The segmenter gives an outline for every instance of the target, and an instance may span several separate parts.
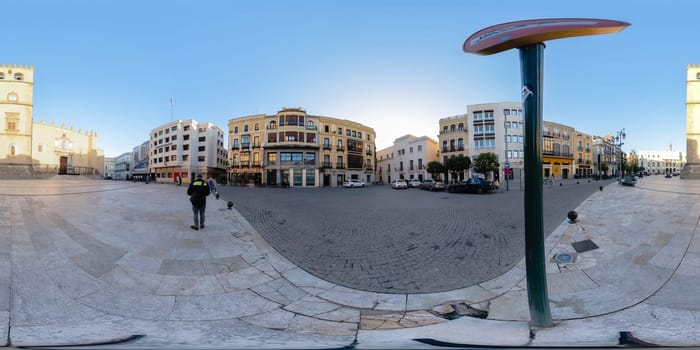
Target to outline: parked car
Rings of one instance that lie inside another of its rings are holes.
[[[416,179],[411,179],[409,182],[409,186],[413,188],[420,188],[421,182],[420,180]]]
[[[433,191],[441,191],[445,189],[445,183],[439,180],[428,179],[424,181],[420,184],[420,189],[423,189]]]
[[[446,187],[448,192],[457,193],[475,193],[480,194],[489,192],[494,190],[497,188],[493,182],[478,178],[470,178],[470,179],[462,181],[458,183],[450,184]]]
[[[344,187],[348,188],[361,187],[365,187],[365,182],[361,180],[357,179],[348,179],[350,180],[346,180],[343,184]]]
[[[408,184],[405,180],[401,179],[396,179],[398,180],[394,180],[391,184],[391,187],[395,189],[404,189],[408,188]]]

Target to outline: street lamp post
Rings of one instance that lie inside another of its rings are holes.
[[[617,136],[615,138],[616,142],[616,146],[618,146],[618,150],[620,155],[619,160],[620,158],[619,167],[619,179],[622,180],[623,176],[623,170],[622,163],[623,159],[622,154],[622,150],[621,148],[624,144],[623,140],[624,140],[626,136],[625,132],[625,128],[624,128],[617,132]]]
[[[546,277],[546,265],[543,227],[542,162],[542,101],[544,42],[549,40],[580,36],[614,33],[626,28],[630,24],[618,21],[578,18],[556,18],[552,19],[530,20],[505,23],[485,28],[471,35],[463,44],[463,50],[468,53],[483,55],[489,55],[515,48],[519,49],[522,81],[521,89],[524,114],[524,170],[527,175],[525,179],[525,248],[527,291],[532,327],[552,327],[553,323],[549,304]]]

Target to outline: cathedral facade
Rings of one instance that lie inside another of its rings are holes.
[[[104,155],[102,150],[97,148],[97,133],[81,129],[75,130],[72,126],[58,125],[54,122],[46,123],[42,120],[38,122],[33,121],[33,102],[34,68],[30,66],[14,65],[0,65],[0,178],[18,177],[22,178],[49,175],[92,175],[101,176],[104,168]]]

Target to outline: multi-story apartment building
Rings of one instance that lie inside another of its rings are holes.
[[[594,173],[593,148],[593,138],[592,136],[579,131],[575,130],[574,143],[574,165],[575,169],[574,173],[575,177],[591,177]]]
[[[621,146],[618,139],[611,135],[604,136],[593,136],[593,170],[595,175],[603,177],[614,176],[619,172],[620,162],[624,160],[625,155],[621,150]]]
[[[224,133],[219,127],[207,122],[203,124],[191,119],[186,121],[178,120],[167,123],[151,130],[149,144],[149,154],[148,167],[151,178],[158,182],[167,182],[174,183],[179,175],[183,183],[189,183],[198,172],[205,177],[213,177],[219,182],[226,182],[226,170],[228,163],[228,153],[224,144]]]
[[[97,148],[97,132],[67,127],[62,123],[60,127],[54,122],[46,123],[42,120],[35,124],[33,120],[33,104],[34,68],[29,66],[13,65],[0,65],[0,177],[28,177],[44,174],[62,174],[101,175],[104,169],[104,152]]]
[[[438,142],[426,136],[418,137],[408,134],[394,140],[393,146],[377,151],[377,178],[380,183],[389,183],[393,180],[398,179],[417,179],[422,181],[431,177],[427,170],[427,164],[432,161],[439,161]]]
[[[543,163],[542,165],[544,177],[554,176],[560,178],[565,178],[573,177],[574,171],[574,158],[573,149],[575,130],[571,127],[553,122],[543,121],[543,127],[542,132],[543,140],[542,149]]]
[[[374,182],[375,158],[375,133],[372,128],[352,121],[324,116],[309,115],[301,108],[284,108],[272,116],[262,114],[240,117],[229,120],[229,142],[231,149],[229,176],[233,184],[256,184],[274,186],[316,187],[321,186],[341,186],[346,179],[361,179],[369,183]]]
[[[686,154],[683,152],[670,150],[658,151],[639,151],[637,154],[638,162],[638,166],[642,168],[649,174],[679,174],[686,163]]]
[[[103,178],[106,179],[113,179],[115,175],[115,161],[116,161],[115,157],[105,157],[104,160],[104,165]]]
[[[498,103],[477,104],[467,106],[467,127],[469,131],[469,137],[471,146],[469,156],[473,159],[482,153],[487,152],[496,153],[501,167],[498,174],[484,174],[498,179],[503,173],[507,162],[510,170],[511,178],[520,178],[524,163],[523,142],[523,119],[522,104],[517,102],[502,102]]]
[[[439,153],[443,165],[446,165],[448,159],[460,155],[467,157],[470,155],[469,140],[469,132],[468,119],[466,114],[462,114],[445,118],[439,119],[439,128],[440,130],[438,135]],[[452,179],[453,174],[451,172],[446,180],[451,182],[456,179]],[[462,178],[466,175],[462,173]]]
[[[132,152],[127,152],[120,155],[115,158],[115,164],[114,179],[119,180],[132,180]]]
[[[148,169],[149,145],[149,141],[145,141],[138,146],[137,146],[132,149],[132,175],[135,180],[142,181],[146,180],[146,177],[149,176]]]

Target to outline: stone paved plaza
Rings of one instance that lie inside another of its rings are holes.
[[[698,310],[700,282],[700,243],[696,234],[700,210],[700,183],[657,177],[642,178],[634,188],[613,183],[576,183],[572,181],[545,188],[545,227],[552,232],[546,239],[547,275],[554,327],[537,329],[529,326],[524,262],[513,239],[499,246],[485,243],[500,238],[494,212],[508,203],[517,203],[522,193],[502,191],[484,196],[406,190],[398,191],[379,186],[360,189],[275,189],[222,188],[222,198],[236,201],[236,208],[227,210],[225,200],[209,199],[206,229],[190,230],[191,212],[183,186],[90,180],[78,177],[59,177],[48,180],[3,180],[0,184],[0,262],[0,343],[8,346],[81,345],[108,342],[110,348],[427,348],[413,339],[426,338],[459,344],[616,346],[620,331],[630,331],[647,342],[669,345],[700,345]],[[432,245],[421,245],[430,226],[421,222],[435,217],[440,205],[448,215],[436,221],[439,235],[430,239],[448,252],[452,241],[481,244],[493,251],[512,249],[512,266],[496,265],[489,254],[454,249],[445,261],[436,256],[412,251],[433,251]],[[395,290],[385,293],[383,284],[372,284],[372,272],[335,265],[341,272],[321,269],[342,253],[347,257],[363,254],[369,263],[394,256],[394,271],[403,273],[389,281]],[[501,270],[475,277],[465,272],[458,276],[462,269],[448,267],[458,255],[473,264],[480,257]],[[548,259],[557,253],[574,253],[572,243],[591,239],[599,248],[577,253],[575,262],[563,264]],[[358,219],[364,215],[395,218],[407,233]],[[283,235],[299,235],[279,228],[326,228],[310,240],[292,239]],[[416,286],[427,289],[429,279],[442,286],[430,292],[404,293],[396,290]],[[329,243],[319,237],[335,233],[337,245],[333,254],[322,255]],[[484,222],[460,213],[486,213],[488,205],[493,209]],[[580,214],[574,225],[562,218],[574,207]],[[273,207],[261,205],[266,198],[278,198]],[[450,234],[450,227],[465,229],[463,236]],[[358,206],[351,203],[369,198],[369,204]],[[480,311],[485,319],[466,316]],[[380,244],[391,253],[382,258]],[[444,269],[449,273],[430,272],[431,268]],[[408,274],[409,267],[425,274]],[[411,209],[410,203],[423,203],[421,207]],[[372,238],[376,246],[362,244]],[[327,217],[337,218],[334,226]]]
[[[219,187],[222,198],[235,202],[235,207],[275,249],[291,261],[314,275],[334,283],[356,289],[387,293],[420,293],[446,291],[471,286],[498,276],[511,269],[524,255],[523,193],[518,183],[512,183],[508,192],[504,184],[499,191],[483,195],[425,191],[417,189],[396,190],[387,185],[369,186],[365,188],[275,188]],[[566,218],[566,212],[574,209],[589,196],[612,181],[595,181],[582,179],[558,181],[555,186],[544,186],[545,213],[544,228],[548,235]]]

